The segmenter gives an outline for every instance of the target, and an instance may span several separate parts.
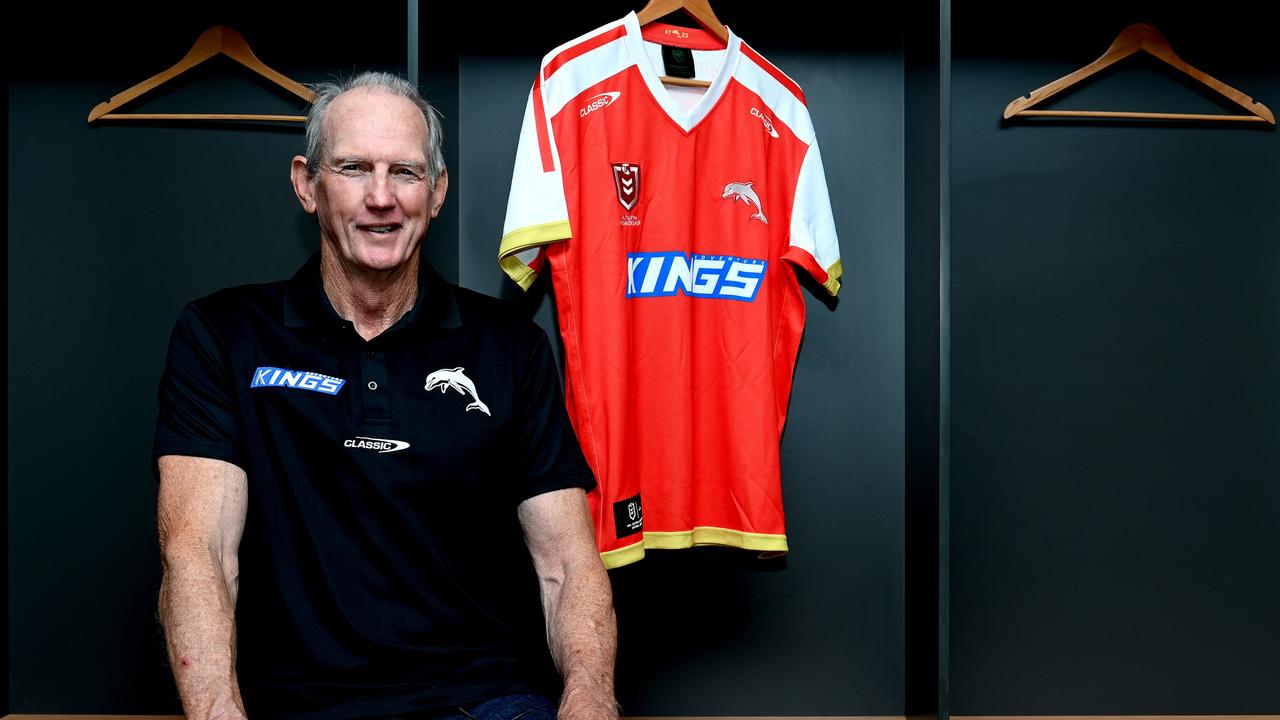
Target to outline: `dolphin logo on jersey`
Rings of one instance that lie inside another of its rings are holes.
[[[753,182],[730,182],[725,187],[721,199],[732,199],[735,203],[741,201],[749,207],[755,207],[756,211],[749,219],[759,219],[763,224],[768,225],[768,219],[764,216],[762,207],[759,197],[753,189]]]
[[[474,382],[463,373],[464,367],[457,367],[452,369],[443,369],[432,372],[427,376],[424,389],[430,391],[439,387],[443,395],[450,387],[465,396],[469,395],[475,400],[467,406],[465,411],[478,410],[491,417],[488,407],[479,399]]]

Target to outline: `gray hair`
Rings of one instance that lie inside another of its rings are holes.
[[[424,152],[427,163],[427,179],[433,185],[445,167],[441,146],[443,133],[441,114],[421,95],[413,84],[398,76],[383,72],[366,72],[344,81],[311,85],[316,94],[306,117],[305,126],[307,169],[309,177],[314,181],[317,177],[321,160],[326,157],[329,151],[326,133],[326,117],[332,101],[345,92],[360,88],[378,88],[409,100],[421,111],[427,126],[426,146]]]

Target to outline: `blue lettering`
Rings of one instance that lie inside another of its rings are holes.
[[[766,260],[723,255],[687,254],[680,252],[628,253],[626,298],[662,297],[682,294],[692,297],[735,300],[752,302],[758,294],[767,266]]]
[[[317,392],[329,395],[336,395],[346,382],[344,379],[329,376],[314,372],[284,369],[275,367],[263,366],[255,369],[250,388],[267,387],[281,387],[301,389]]]

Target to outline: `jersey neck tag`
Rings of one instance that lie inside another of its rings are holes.
[[[663,45],[662,52],[665,75],[678,78],[691,79],[695,77],[694,59],[692,51],[684,48]]]

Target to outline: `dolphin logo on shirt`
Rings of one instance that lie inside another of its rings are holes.
[[[749,219],[759,219],[763,224],[768,225],[768,220],[764,215],[760,200],[753,188],[753,182],[730,182],[725,187],[721,199],[732,199],[735,203],[741,201],[749,207],[753,207],[757,210]]]
[[[426,378],[424,389],[430,391],[439,388],[443,394],[451,388],[466,396],[471,396],[475,401],[466,406],[465,411],[478,410],[491,417],[488,407],[479,399],[474,382],[463,373],[464,367],[457,367],[452,369],[441,369],[430,373]]]

